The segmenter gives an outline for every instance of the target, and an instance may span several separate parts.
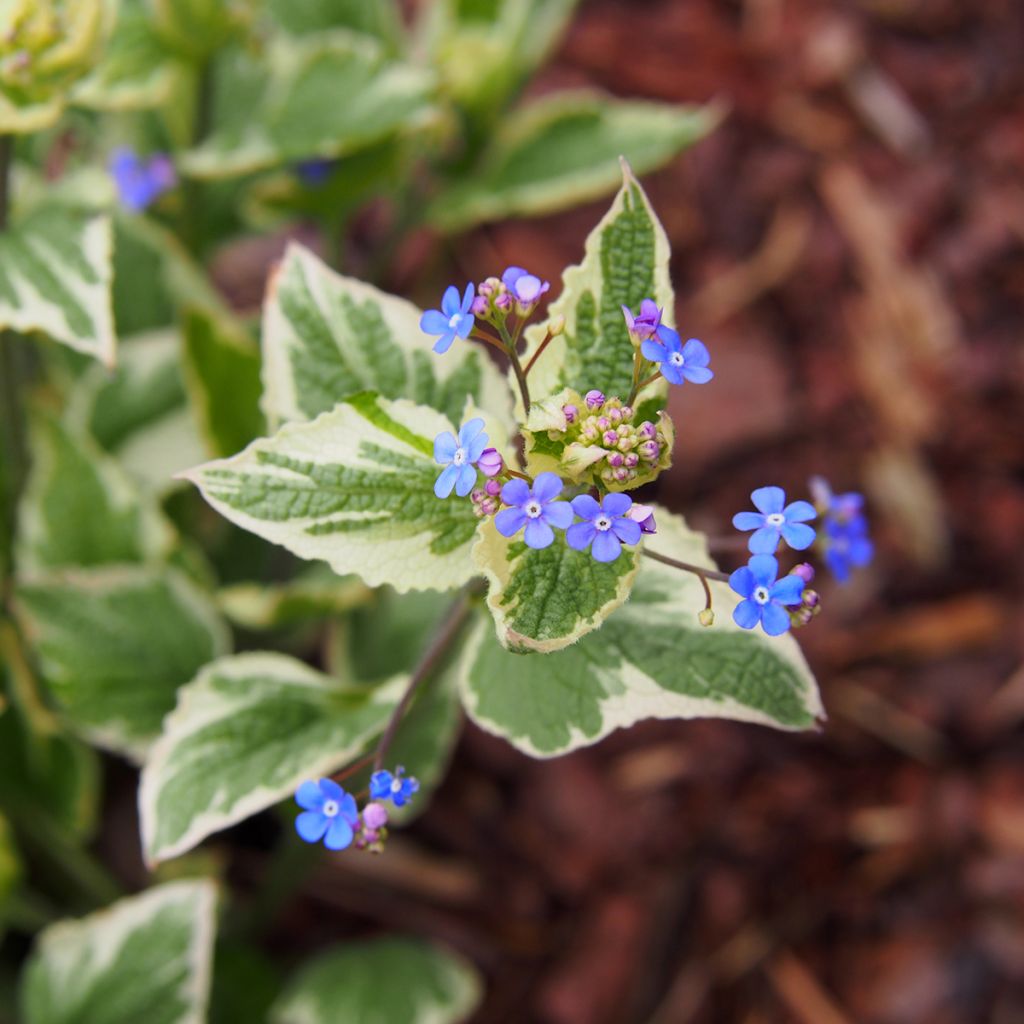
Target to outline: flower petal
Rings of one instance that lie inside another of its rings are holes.
[[[681,369],[682,375],[688,381],[695,384],[701,384],[709,382],[714,376],[714,372],[705,367],[692,367],[684,365]]]
[[[612,530],[622,543],[632,545],[638,543],[642,535],[642,530],[639,523],[627,518],[619,518],[614,519],[612,526]]]
[[[747,531],[759,529],[764,525],[764,516],[760,513],[746,511],[738,513],[733,517],[732,522],[733,526],[738,530],[743,531]]]
[[[873,556],[873,545],[871,541],[865,538],[860,538],[853,541],[850,546],[848,552],[849,561],[855,566],[861,567],[867,565],[871,560]]]
[[[670,383],[676,386],[683,385],[687,377],[685,367],[675,365],[667,361],[661,364],[661,372],[664,378]]]
[[[423,313],[420,320],[420,326],[421,330],[430,335],[441,335],[446,333],[449,329],[449,318],[445,317],[439,310],[428,310]]]
[[[661,314],[661,310],[657,305],[655,301],[649,298],[646,298],[641,301],[640,308],[640,315],[645,318],[660,319]]]
[[[641,348],[642,355],[651,362],[661,363],[668,359],[670,353],[665,346],[652,339],[642,341]]]
[[[728,581],[731,589],[744,598],[749,598],[753,591],[756,584],[752,572],[748,566],[742,566],[734,571],[730,576]]]
[[[466,447],[477,437],[484,428],[484,419],[477,417],[466,422],[461,428],[459,432],[458,439],[461,446]]]
[[[800,500],[791,503],[785,507],[784,512],[787,521],[799,523],[809,521],[817,517],[817,513],[813,505],[806,501]]]
[[[460,497],[466,497],[471,493],[477,480],[477,472],[474,466],[465,464],[460,467],[451,467],[456,469],[457,475],[455,490],[456,495]]]
[[[472,330],[475,324],[475,319],[473,315],[469,313],[460,314],[456,323],[455,332],[459,338],[464,339],[468,337]]]
[[[586,521],[570,526],[566,532],[566,542],[571,549],[582,551],[590,545],[597,533],[596,529],[590,521]]]
[[[317,783],[311,780],[305,780],[298,788],[295,794],[296,803],[301,807],[309,811],[319,811],[322,806],[324,798]]]
[[[603,508],[605,512],[614,517],[623,516],[627,514],[632,505],[632,500],[627,494],[621,493],[610,493],[604,499],[603,504]]]
[[[358,822],[359,814],[357,805],[353,795],[345,792],[340,802],[339,814],[353,825]]]
[[[757,625],[761,618],[761,606],[751,600],[743,600],[736,607],[733,612],[733,619],[736,624],[742,628],[747,629],[752,629]]]
[[[766,634],[770,636],[778,636],[788,631],[791,625],[791,621],[788,614],[780,604],[770,603],[764,606],[762,616],[762,626]]]
[[[770,590],[771,599],[783,605],[796,605],[801,603],[805,583],[803,579],[792,574],[788,574],[781,577]]]
[[[516,266],[509,266],[504,272],[502,276],[502,281],[509,290],[514,290],[515,284],[520,278],[528,273],[524,268]]]
[[[354,836],[353,826],[344,817],[338,816],[332,822],[327,831],[324,843],[327,848],[333,850],[341,850],[346,848],[352,843]]]
[[[688,367],[707,367],[710,360],[710,356],[707,348],[701,341],[695,338],[691,338],[682,346],[682,354]]]
[[[554,472],[541,472],[534,481],[532,491],[534,498],[543,504],[551,502],[561,494],[563,489],[563,481]]]
[[[528,518],[525,513],[519,506],[500,510],[494,517],[495,526],[500,534],[506,537],[510,537],[516,534],[526,525]]]
[[[336,782],[329,778],[321,778],[319,781],[319,787],[322,794],[326,800],[342,801],[345,794],[344,789]]]
[[[771,588],[775,581],[778,573],[778,560],[771,555],[767,554],[756,554],[747,563],[757,585],[761,585]]]
[[[390,791],[393,779],[391,773],[382,769],[373,773],[370,780],[369,789],[370,795],[373,799],[377,800],[386,798]]]
[[[752,500],[756,508],[766,515],[782,512],[785,502],[785,493],[782,488],[775,486],[769,486],[756,489],[751,495]]]
[[[435,353],[442,354],[446,353],[450,348],[454,341],[455,337],[455,332],[450,329],[446,333],[438,339],[432,347],[432,349]]]
[[[662,323],[657,330],[657,335],[664,345],[670,354],[674,352],[681,352],[682,348],[682,344],[678,332]]]
[[[441,499],[445,499],[450,496],[455,486],[459,473],[460,467],[453,464],[448,464],[435,481],[434,490],[435,496]]]
[[[311,811],[305,811],[297,816],[295,823],[297,833],[305,842],[312,843],[318,842],[322,838],[328,829],[329,821],[322,813]]]
[[[508,505],[515,506],[519,506],[525,504],[530,498],[530,488],[526,481],[518,478],[514,478],[505,483],[501,490],[501,497],[503,502]]]
[[[575,514],[570,503],[565,501],[556,501],[546,505],[542,513],[542,518],[553,527],[564,530],[571,526]]]
[[[781,535],[780,529],[773,526],[763,526],[751,535],[748,541],[748,547],[751,553],[758,555],[774,554],[778,547]]]
[[[535,549],[542,549],[550,546],[554,539],[554,533],[551,527],[541,519],[531,519],[527,524],[524,533],[524,540],[528,547]]]
[[[489,439],[487,433],[480,433],[471,441],[467,447],[467,461],[472,464],[476,464],[480,459],[484,451],[488,445]]]
[[[450,432],[446,431],[437,435],[434,441],[434,457],[436,462],[443,465],[451,462],[458,444],[454,435]]]
[[[447,321],[453,316],[461,311],[458,288],[450,284],[446,289],[443,296],[441,304],[441,310]]]
[[[463,296],[460,311],[464,314],[468,314],[470,310],[475,294],[474,284],[470,281],[466,286]]]
[[[611,530],[597,533],[592,545],[592,555],[597,562],[607,563],[616,560],[621,552],[621,543]]]
[[[601,511],[601,507],[597,501],[589,494],[585,494],[575,497],[571,502],[574,513],[583,519],[590,520],[597,516]]]
[[[811,527],[803,523],[786,523],[781,529],[781,534],[787,545],[794,550],[804,550],[812,545],[816,536],[816,531]]]

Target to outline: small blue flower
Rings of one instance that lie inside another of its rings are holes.
[[[330,177],[338,164],[338,160],[331,158],[312,158],[294,164],[295,173],[306,186],[317,187],[324,184]]]
[[[729,586],[744,599],[734,608],[733,619],[737,625],[745,629],[752,629],[760,623],[766,634],[776,637],[790,629],[791,621],[785,606],[793,606],[801,603],[805,582],[800,576],[790,574],[777,581],[778,560],[769,554],[756,554],[751,557],[747,565],[734,571],[729,578]]]
[[[844,584],[848,582],[855,567],[863,567],[870,563],[874,550],[868,532],[867,519],[862,515],[858,515],[853,518],[843,521],[832,518],[826,518],[824,526],[825,562],[838,583]]]
[[[173,164],[166,154],[158,153],[146,160],[127,147],[115,149],[110,158],[108,168],[116,186],[121,203],[128,209],[135,212],[143,211],[162,194],[175,186],[177,179]]]
[[[644,298],[641,303],[639,312],[635,317],[629,308],[624,305],[621,307],[629,333],[637,339],[642,341],[652,338],[661,326],[662,311],[652,299]]]
[[[612,562],[618,558],[623,544],[635,544],[640,540],[642,532],[641,525],[629,517],[633,502],[626,494],[614,493],[605,496],[602,504],[586,493],[572,500],[572,509],[583,521],[570,526],[566,533],[566,539],[569,546],[576,550],[585,550],[592,545],[592,555],[597,562]]]
[[[532,489],[524,480],[515,478],[507,482],[501,490],[502,501],[510,507],[499,512],[495,517],[495,526],[504,537],[511,537],[525,527],[524,540],[527,546],[536,549],[547,548],[554,540],[553,527],[564,530],[573,522],[573,509],[569,502],[555,500],[563,491],[563,481],[553,472],[543,472],[534,480]]]
[[[474,327],[475,319],[471,311],[474,295],[474,284],[468,283],[460,304],[458,289],[451,285],[447,288],[442,299],[441,310],[429,310],[423,313],[420,322],[420,327],[425,333],[439,336],[433,347],[433,351],[443,354],[448,351],[456,337],[466,339]]]
[[[481,457],[488,444],[488,435],[483,433],[484,419],[474,418],[463,425],[457,438],[450,432],[443,432],[436,437],[434,443],[434,456],[437,463],[446,467],[435,481],[434,492],[436,496],[443,499],[449,497],[453,488],[458,496],[464,497],[470,493],[477,479],[477,472],[475,465]]]
[[[302,783],[295,794],[295,800],[304,810],[297,818],[295,824],[297,833],[306,843],[315,843],[323,839],[325,846],[333,851],[347,848],[353,841],[355,830],[359,823],[359,816],[355,799],[331,779],[322,778],[317,782],[307,780]]]
[[[506,268],[502,276],[502,282],[520,305],[526,307],[530,306],[537,302],[543,294],[549,290],[550,284],[531,274],[523,268],[514,266]]]
[[[371,798],[375,800],[391,799],[396,807],[403,807],[420,788],[418,780],[413,777],[403,777],[404,768],[399,766],[393,774],[385,770],[379,770],[373,773],[370,780],[369,791]]]
[[[808,501],[796,501],[785,505],[785,493],[781,488],[769,486],[757,489],[751,494],[752,501],[759,512],[738,512],[733,518],[733,526],[741,531],[754,530],[747,545],[753,554],[772,554],[777,550],[781,537],[793,550],[805,550],[813,543],[816,535],[815,530],[805,524],[816,517],[816,511]]]
[[[656,332],[658,340],[650,338],[642,342],[641,351],[644,357],[652,362],[660,364],[661,373],[671,384],[680,385],[687,381],[697,384],[707,383],[715,376],[708,366],[710,357],[706,347],[700,340],[692,338],[683,344],[678,333],[665,325],[660,325]]]

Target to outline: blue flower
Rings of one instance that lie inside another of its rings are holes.
[[[338,165],[338,160],[331,158],[311,158],[294,164],[294,171],[303,183],[312,187],[323,185],[329,178]]]
[[[396,807],[404,806],[419,789],[419,781],[413,777],[403,777],[404,769],[400,765],[393,774],[385,770],[379,770],[373,773],[370,780],[369,791],[371,798],[375,800],[391,799]]]
[[[420,322],[420,327],[425,333],[439,336],[433,347],[433,351],[443,354],[450,348],[456,337],[466,339],[474,327],[475,319],[471,311],[474,295],[474,286],[469,282],[460,304],[458,289],[451,285],[447,288],[442,299],[441,310],[429,310],[423,313]]]
[[[815,541],[815,530],[805,522],[816,517],[816,511],[808,501],[796,501],[785,505],[785,493],[780,487],[769,487],[758,488],[751,495],[752,501],[759,512],[740,512],[733,517],[733,525],[740,531],[754,530],[747,545],[753,554],[772,554],[777,550],[781,537],[793,550],[805,550]]]
[[[659,364],[662,375],[672,384],[680,385],[687,381],[698,384],[706,383],[712,379],[714,374],[708,367],[710,357],[706,347],[700,340],[691,338],[683,345],[678,333],[664,324],[657,328],[657,340],[650,338],[642,342],[641,351],[646,359]]]
[[[592,545],[592,555],[597,562],[611,562],[617,559],[621,551],[622,544],[635,544],[640,540],[642,532],[640,524],[628,517],[633,502],[626,494],[613,493],[605,496],[603,504],[586,494],[573,498],[572,509],[583,521],[570,526],[566,534],[567,545],[576,550],[585,550]]]
[[[766,634],[776,636],[788,631],[792,622],[785,606],[800,605],[806,581],[796,575],[790,574],[777,581],[778,563],[777,558],[767,554],[756,554],[750,558],[748,565],[737,569],[729,578],[729,586],[744,599],[734,609],[733,618],[737,625],[745,629],[751,629],[760,623]]]
[[[127,147],[115,149],[110,158],[108,168],[116,186],[121,203],[128,209],[137,212],[144,210],[162,194],[175,186],[177,181],[173,164],[166,154],[158,153],[146,160]]]
[[[637,339],[642,341],[652,338],[661,326],[662,311],[653,300],[646,298],[641,301],[640,311],[635,317],[629,308],[624,305],[621,307],[629,333]]]
[[[526,481],[516,478],[506,482],[501,491],[502,501],[510,507],[499,512],[495,517],[495,526],[504,537],[511,537],[525,527],[524,540],[527,546],[536,549],[547,548],[554,540],[553,527],[564,530],[573,522],[573,509],[569,502],[556,500],[563,490],[563,482],[554,472],[543,472],[536,477],[532,489]]]
[[[457,439],[451,432],[443,432],[436,437],[434,443],[434,456],[437,463],[446,467],[435,481],[434,492],[436,496],[443,499],[449,497],[453,488],[458,496],[464,497],[470,493],[477,479],[476,463],[481,457],[488,444],[488,435],[483,432],[484,420],[475,417],[462,426]]]
[[[873,557],[873,544],[868,535],[867,519],[862,515],[858,515],[853,518],[845,521],[829,518],[825,519],[825,552],[824,556],[826,564],[837,581],[844,584],[849,581],[853,568],[867,566]]]
[[[355,829],[360,821],[355,799],[331,779],[321,778],[318,783],[309,780],[302,782],[295,795],[295,800],[304,810],[297,818],[295,824],[299,836],[308,843],[316,843],[322,839],[327,849],[338,850],[347,848],[353,841]]]
[[[548,291],[550,286],[549,282],[542,282],[539,278],[520,267],[511,266],[506,269],[502,276],[502,282],[520,305],[529,307],[539,300],[542,295]]]

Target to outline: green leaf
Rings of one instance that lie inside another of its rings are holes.
[[[210,881],[174,881],[119,901],[104,910],[81,919],[60,922],[43,931],[23,974],[21,997],[24,1024],[182,1024],[195,1024],[205,1019],[211,976],[217,890]]]
[[[487,577],[489,584],[487,603],[492,613],[498,639],[503,646],[514,652],[553,652],[574,643],[587,633],[601,626],[605,619],[627,599],[638,569],[640,553],[639,548],[624,546],[617,560],[610,563],[598,563],[589,552],[572,550],[560,534],[549,548],[531,549],[518,538],[506,538],[499,534],[491,519],[480,529],[480,539],[473,549],[473,562]]]
[[[200,178],[233,177],[269,168],[288,161],[347,154],[401,131],[418,128],[431,113],[430,96],[434,78],[427,70],[390,59],[382,45],[369,36],[340,30],[300,38],[280,37],[273,40],[267,53],[260,61],[236,51],[222,74],[230,77],[224,90],[218,86],[212,136],[183,157],[182,164],[187,173]]]
[[[179,574],[169,569],[156,571],[132,567],[111,567],[98,570],[57,574],[17,587],[18,618],[37,655],[45,679],[70,722],[96,744],[141,760],[159,731],[164,717],[174,706],[178,688],[193,678],[203,665],[231,649],[227,629],[207,598]]]
[[[330,678],[289,657],[271,653],[248,653],[218,660],[203,669],[195,680],[180,691],[178,706],[165,722],[163,733],[143,768],[140,792],[140,814],[145,856],[152,863],[182,854],[209,835],[251,815],[290,795],[304,779],[332,773],[353,758],[385,725],[404,680],[369,690]]]
[[[697,577],[646,558],[629,602],[594,632],[569,649],[527,662],[500,648],[490,629],[479,628],[471,639],[462,666],[461,685],[465,707],[478,724],[535,757],[551,757],[596,742],[612,731],[646,718],[717,717],[757,723],[790,730],[810,729],[823,714],[817,687],[792,635],[773,638],[735,627],[730,616],[739,599],[725,583],[711,582],[716,625],[705,629],[698,624],[697,613],[704,605],[704,592]],[[650,549],[690,563],[713,567],[703,536],[690,531],[679,517],[657,510],[658,534],[648,539]]]
[[[0,942],[3,937],[6,905],[21,880],[22,872],[21,863],[11,830],[4,816],[0,813]]]
[[[0,236],[0,326],[23,332],[39,331],[110,366],[115,360],[115,338],[111,305],[111,220],[60,205],[35,211]]]
[[[106,111],[129,111],[157,107],[169,99],[177,83],[187,71],[179,59],[169,51],[157,31],[143,0],[120,0],[113,32],[106,45],[102,60],[92,72],[75,87],[73,97],[75,104]]]
[[[33,452],[35,459],[19,512],[20,528],[16,561],[22,574],[55,568],[141,561],[164,555],[173,543],[173,532],[153,504],[142,497],[114,459],[100,450],[85,432],[73,430],[41,413],[33,421]]]
[[[254,343],[232,320],[197,309],[187,311],[184,322],[184,363],[186,378],[203,433],[214,455],[223,456],[236,452],[264,432],[265,424],[259,409],[261,390],[259,353]]]
[[[361,0],[268,0],[268,12],[285,31],[297,35],[320,33],[338,28],[346,28],[375,37],[395,48],[401,39],[401,15],[394,0],[376,0],[372,4]]]
[[[255,442],[234,458],[208,463],[187,473],[213,507],[232,522],[305,558],[325,560],[339,574],[357,573],[371,587],[388,582],[398,590],[453,589],[474,575],[469,553],[478,522],[468,500],[438,500],[432,491],[439,469],[432,456],[433,437],[454,426],[435,410],[405,401],[391,402],[365,393],[348,400],[309,423],[289,423],[273,437]]]
[[[643,298],[652,298],[663,311],[663,323],[674,323],[674,297],[669,275],[670,252],[667,237],[638,182],[624,163],[623,185],[608,212],[587,238],[583,262],[564,271],[562,294],[550,305],[548,322],[527,328],[524,362],[531,358],[546,335],[547,323],[560,316],[565,316],[565,331],[547,346],[531,372],[531,391],[540,399],[569,386],[583,395],[593,388],[626,401],[631,387],[634,353],[621,310],[623,305],[636,310]],[[643,414],[649,419],[664,402],[668,384],[661,380],[645,388],[637,405],[651,398],[659,401]]]
[[[406,398],[444,413],[454,423],[459,423],[469,395],[478,407],[500,414],[506,428],[511,426],[507,385],[481,346],[459,343],[442,357],[430,351],[431,340],[419,329],[421,311],[406,300],[384,293],[365,283],[336,274],[304,247],[293,244],[268,288],[263,324],[264,410],[270,420],[310,419],[355,393],[371,389],[386,398]]]
[[[444,231],[461,231],[477,223],[519,215],[539,215],[562,209],[611,193],[621,178],[619,159],[624,155],[639,174],[654,170],[714,128],[716,117],[706,109],[650,102],[616,100],[596,93],[561,93],[535,101],[506,117],[478,163],[463,182],[452,185],[436,199],[427,216]]]
[[[247,15],[244,3],[230,3],[223,0],[149,0],[155,27],[167,46],[177,51],[187,60],[197,63],[207,59],[226,43],[233,33],[241,28]]]
[[[388,938],[342,946],[324,953],[308,965],[293,979],[271,1011],[271,1024],[333,1024],[340,1021],[372,1021],[376,1024],[455,1024],[468,1018],[481,1000],[482,984],[477,972],[460,957],[419,940],[408,938]]]

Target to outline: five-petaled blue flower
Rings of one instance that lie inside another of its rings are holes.
[[[629,308],[624,305],[621,307],[626,323],[628,331],[638,339],[642,341],[653,337],[661,325],[661,319],[662,311],[652,299],[644,298],[641,303],[639,312],[635,317]]]
[[[162,194],[175,186],[177,181],[173,164],[166,154],[158,153],[147,159],[141,157],[128,147],[120,147],[113,152],[109,161],[108,168],[116,186],[121,203],[128,209],[135,212],[143,211]]]
[[[434,454],[436,462],[446,467],[435,481],[434,492],[436,496],[443,499],[449,497],[454,489],[458,496],[464,497],[471,492],[477,479],[476,463],[481,457],[488,444],[488,435],[483,433],[484,419],[474,418],[462,426],[457,438],[450,432],[443,432],[436,437],[434,443]]]
[[[710,357],[706,347],[699,339],[692,338],[683,344],[678,333],[666,325],[662,325],[657,328],[656,336],[658,340],[650,338],[642,342],[641,351],[645,358],[659,364],[662,375],[672,384],[680,385],[687,381],[697,384],[705,383],[711,380],[715,374],[708,368]]]
[[[757,489],[750,495],[758,512],[739,512],[733,518],[733,525],[740,531],[754,530],[747,545],[753,554],[772,554],[777,550],[781,537],[793,550],[805,550],[813,543],[816,535],[815,530],[805,523],[816,517],[816,511],[808,501],[796,501],[785,505],[785,492],[779,487],[770,486]]]
[[[531,488],[526,481],[516,478],[506,482],[501,491],[502,501],[510,507],[499,512],[495,517],[495,526],[503,536],[511,537],[525,527],[524,540],[527,546],[536,549],[547,548],[554,540],[553,527],[564,530],[573,522],[573,508],[568,501],[556,501],[563,489],[563,481],[554,472],[543,472],[536,477]]]
[[[873,558],[873,545],[868,534],[868,525],[864,515],[858,514],[852,518],[844,520],[828,517],[825,521],[825,562],[838,583],[845,583],[849,581],[853,568],[866,566]],[[852,495],[844,495],[845,499]]]
[[[403,776],[404,768],[399,766],[393,774],[386,770],[379,770],[373,773],[370,780],[369,789],[370,796],[374,800],[391,799],[396,807],[404,806],[419,789],[419,783],[416,778]]]
[[[592,555],[597,562],[611,562],[617,559],[621,551],[622,544],[635,544],[640,540],[642,532],[641,525],[630,518],[629,513],[633,503],[631,498],[621,493],[612,493],[605,496],[602,505],[588,494],[580,495],[572,500],[572,509],[583,521],[570,526],[566,533],[566,539],[569,546],[576,550],[585,550],[592,545]]]
[[[550,286],[549,282],[544,282],[521,267],[511,266],[506,269],[502,276],[502,281],[508,290],[521,305],[528,306],[539,300],[542,295],[548,291]]]
[[[441,310],[429,310],[423,313],[420,322],[420,327],[425,333],[439,336],[433,347],[433,351],[444,354],[450,348],[456,337],[466,339],[474,327],[475,319],[471,311],[474,295],[474,284],[468,283],[460,304],[458,289],[451,285],[447,288],[442,299]]]
[[[806,581],[796,575],[790,574],[777,581],[778,560],[769,554],[756,554],[751,557],[747,565],[735,570],[729,578],[729,586],[744,599],[734,608],[733,619],[743,629],[753,629],[759,622],[767,635],[776,636],[788,631],[792,622],[785,606],[800,605]]]
[[[360,821],[355,799],[330,778],[322,778],[317,782],[307,780],[302,783],[295,794],[295,801],[305,810],[295,819],[296,830],[301,838],[308,843],[315,843],[323,839],[325,846],[333,851],[347,848],[353,841],[355,829]]]

